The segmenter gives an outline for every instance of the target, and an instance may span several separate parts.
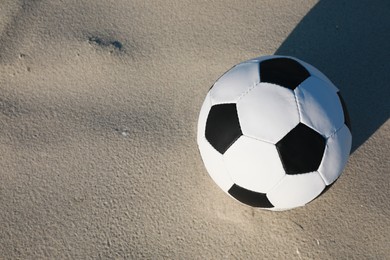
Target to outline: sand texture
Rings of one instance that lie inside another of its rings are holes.
[[[215,1],[165,0],[161,1],[127,0],[0,0],[0,259],[390,259],[390,61],[390,2],[386,0],[337,1],[325,0],[318,2],[313,0]],[[303,208],[277,213],[252,209],[235,202],[215,185],[204,168],[196,143],[196,126],[200,107],[209,88],[222,73],[240,61],[275,53],[295,56],[318,67],[339,87],[350,110],[354,138],[351,157],[342,176],[327,193]]]

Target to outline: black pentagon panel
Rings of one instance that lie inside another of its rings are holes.
[[[229,194],[239,201],[250,206],[255,207],[268,208],[272,208],[274,207],[268,199],[266,195],[266,194],[254,192],[241,187],[235,184],[228,190]]]
[[[347,110],[346,104],[342,96],[341,96],[340,92],[337,92],[337,94],[339,98],[343,109],[344,117],[344,122],[345,124],[349,129],[351,132],[351,124],[349,114]]]
[[[260,62],[260,81],[270,83],[276,84],[284,87],[293,90],[301,83],[311,75],[299,62],[289,58],[274,58]]]
[[[318,170],[320,164],[323,157],[326,144],[326,139],[316,131],[301,123],[300,123],[276,144],[277,149],[286,173],[291,175],[296,174],[306,173]]]
[[[205,134],[206,138],[211,145],[218,151],[223,155],[226,151],[242,134],[237,113],[236,104],[219,104],[211,107],[207,120]]]

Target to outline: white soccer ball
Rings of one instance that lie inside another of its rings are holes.
[[[303,206],[317,197],[339,177],[349,157],[352,139],[349,117],[343,100],[339,91],[329,79],[314,67],[296,58],[283,56],[265,56],[246,61],[235,66],[218,79],[209,91],[202,106],[199,117],[197,140],[202,159],[209,174],[218,186],[232,197],[247,205],[272,210],[283,210]]]

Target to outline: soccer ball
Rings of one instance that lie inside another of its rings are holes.
[[[349,157],[352,139],[350,122],[346,107],[339,91],[329,79],[314,67],[296,58],[284,56],[265,56],[246,61],[233,67],[217,80],[207,94],[199,115],[197,140],[202,159],[209,174],[220,188],[238,201],[251,206],[272,210],[285,210],[305,205],[323,193],[340,175]]]

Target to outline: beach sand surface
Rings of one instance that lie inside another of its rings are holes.
[[[343,62],[349,36],[359,34],[360,28],[340,23],[341,16],[354,21],[344,10],[321,10],[321,2],[311,0],[215,1],[166,0],[162,1],[127,0],[85,1],[73,0],[0,0],[0,259],[313,259],[390,259],[390,165],[389,81],[388,48],[380,49],[381,58],[365,67],[366,75],[345,66],[344,71],[331,69]],[[196,132],[199,110],[206,94],[217,78],[236,63],[255,57],[279,52],[305,59],[329,74],[342,91],[349,106],[354,133],[353,151],[343,174],[330,190],[307,206],[286,212],[271,212],[250,208],[233,200],[218,188],[206,172],[197,148]],[[389,18],[378,17],[376,28],[363,27],[373,45],[363,45],[360,53],[350,52],[354,64],[358,64],[359,55],[378,46],[375,39],[382,45],[390,39],[388,31],[379,25],[389,25]],[[305,51],[318,48],[310,22],[318,11],[326,21],[315,24],[320,32],[341,35],[336,46],[327,43],[326,53],[315,55]],[[369,81],[369,75],[377,75],[368,95],[356,79],[349,85],[360,86],[357,91],[346,87],[354,77]],[[380,4],[383,13],[390,10],[386,1],[373,1]],[[354,7],[353,1],[343,1],[340,8]],[[366,10],[359,10],[363,18]]]

